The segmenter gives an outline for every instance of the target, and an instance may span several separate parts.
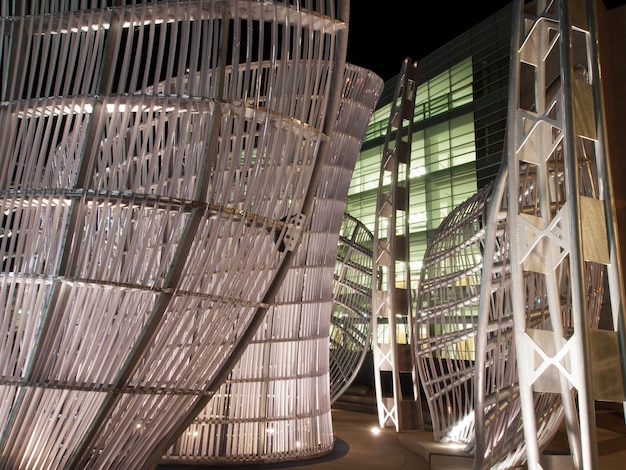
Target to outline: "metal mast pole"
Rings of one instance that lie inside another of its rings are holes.
[[[623,401],[622,380],[615,381],[615,372],[623,371],[623,350],[620,358],[618,332],[594,329],[588,313],[586,270],[595,263],[606,266],[610,283],[619,286],[615,239],[607,235],[613,232],[612,202],[603,190],[597,199],[597,186],[608,187],[602,125],[602,108],[596,51],[592,47],[597,41],[593,27],[593,2],[561,0],[537,3],[535,12],[522,12],[523,2],[516,2],[518,18],[512,54],[508,153],[509,175],[509,193],[508,208],[511,231],[512,298],[514,314],[514,328],[528,469],[541,468],[537,423],[535,419],[536,400],[543,393],[556,393],[561,397],[573,462],[576,468],[598,468],[594,399]],[[524,288],[525,276],[538,276],[545,286],[550,322],[548,328],[540,328],[533,323],[528,307],[533,301]],[[616,330],[623,329],[621,293],[615,288],[610,292]],[[534,194],[520,193],[520,175],[531,175],[536,183],[528,190]],[[593,170],[586,174],[582,169],[589,161]]]
[[[373,312],[373,343],[376,395],[380,427],[395,427],[397,431],[408,429],[423,428],[415,361],[410,344],[412,321],[412,304],[410,280],[408,215],[410,159],[413,121],[417,86],[417,64],[405,59],[399,76],[386,135],[380,173],[375,222],[372,296]],[[410,371],[413,384],[413,396],[410,401],[403,398],[400,375]],[[391,373],[392,397],[385,396],[381,374]],[[406,324],[406,338],[398,338],[398,327]]]

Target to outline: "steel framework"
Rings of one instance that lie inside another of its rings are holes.
[[[547,445],[565,416],[573,464],[577,468],[598,468],[595,438],[594,399],[624,401],[623,383],[624,369],[624,316],[609,174],[605,145],[593,2],[517,2],[515,6],[508,130],[508,155],[492,188],[486,188],[451,214],[440,227],[426,258],[417,302],[422,310],[416,317],[416,347],[437,439],[465,443],[474,453],[474,468],[512,468],[526,462],[529,468],[541,468],[540,450]],[[597,329],[606,281],[609,286],[614,332]]]
[[[409,344],[413,325],[412,314],[413,302],[410,283],[408,214],[410,186],[410,159],[418,68],[417,62],[413,63],[407,57],[402,65],[392,104],[381,161],[375,220],[372,288],[374,373],[379,423],[380,427],[394,427],[398,431],[410,429],[423,428],[418,380],[413,348]],[[411,379],[411,394],[403,393],[401,379],[403,373]],[[390,375],[390,391],[384,390],[383,374]],[[402,326],[405,330],[404,339],[400,339],[398,333]]]
[[[330,341],[330,370],[331,404],[348,388],[355,378],[370,348],[372,329],[372,298],[373,234],[364,224],[348,214],[345,213],[340,233],[335,272],[335,280],[333,292],[333,312],[331,320]]]
[[[614,213],[605,137],[594,0],[560,0],[527,5],[514,26],[512,53],[511,89],[519,92],[510,95],[508,151],[508,215],[511,234],[510,241],[513,318],[526,455],[529,468],[540,468],[540,450],[545,432],[538,404],[542,397],[560,397],[574,466],[580,468],[598,468],[594,400],[624,401],[624,371],[626,352],[617,345],[625,338],[622,284],[619,266]],[[614,330],[597,330],[597,306],[593,301],[605,275],[608,281]],[[530,277],[543,287],[542,307],[537,305],[537,293],[524,287],[523,280]],[[532,314],[536,308],[547,309],[548,313],[542,323],[534,323]],[[526,174],[535,180],[534,186],[524,188],[519,183]]]
[[[485,236],[485,211],[492,189],[491,184],[456,208],[446,217],[428,244],[423,263],[416,301],[414,341],[421,381],[429,407],[435,440],[470,444],[474,435],[474,408],[473,397],[475,385],[474,340],[477,334],[479,305]],[[507,365],[506,357],[502,357],[502,365]]]
[[[170,463],[191,462],[199,463],[274,462],[315,457],[331,451],[334,443],[330,410],[333,394],[353,377],[359,360],[367,349],[363,343],[370,328],[363,332],[362,292],[357,291],[360,304],[340,289],[362,282],[363,273],[357,270],[357,278],[350,274],[357,261],[369,258],[357,249],[369,239],[364,227],[343,213],[351,176],[366,128],[383,86],[381,78],[361,68],[347,65],[340,109],[336,124],[311,213],[311,223],[304,231],[301,244],[273,305],[240,359],[216,394],[161,461]],[[350,240],[339,243],[343,256],[341,283],[333,279],[341,226],[352,235]],[[330,319],[340,301],[348,315]],[[369,255],[370,271],[367,281],[371,282],[371,254]],[[329,328],[333,331],[329,349]],[[346,309],[354,304],[356,310]]]
[[[154,466],[223,382],[266,314],[284,280],[296,290],[302,278],[286,276],[314,201],[334,121],[324,116],[337,116],[344,66],[344,3],[331,1],[265,2],[246,0],[211,0],[136,2],[50,0],[45,2],[1,2],[0,39],[2,83],[0,113],[1,138],[0,195],[2,210],[0,293],[2,316],[0,404],[0,468],[137,468]]]

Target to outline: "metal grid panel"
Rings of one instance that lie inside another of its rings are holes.
[[[359,370],[370,348],[372,319],[371,293],[373,236],[366,226],[348,214],[344,214],[339,240],[335,270],[335,278],[333,294],[333,312],[331,320],[330,341],[330,366],[331,404],[349,387]]]
[[[478,310],[482,256],[484,248],[484,209],[491,192],[491,186],[488,186],[454,210],[446,217],[429,244],[426,251],[417,295],[417,305],[415,319],[415,347],[420,375],[429,407],[435,440],[465,443],[472,441],[474,432],[473,412],[475,336],[478,319]]]
[[[338,241],[350,178],[367,124],[383,87],[383,81],[369,71],[347,65],[340,108],[327,159],[323,167],[309,226],[304,231],[301,244],[272,307],[239,361],[217,393],[167,453],[163,462],[274,462],[309,458],[326,454],[332,450],[334,440],[330,413],[329,334],[333,304],[332,288]]]
[[[258,312],[265,310],[267,293],[297,239],[318,153],[326,140],[324,119],[332,77],[335,35],[345,24],[335,19],[334,2],[306,2],[304,6],[273,2],[201,0],[134,3],[117,7],[104,2],[3,2],[1,26],[3,87],[0,111],[2,165],[0,169],[0,197],[3,213],[0,243],[4,255],[0,287],[5,335],[0,346],[3,366],[2,395],[10,399],[0,407],[2,468],[120,467],[135,468],[149,464],[180,420],[193,410],[198,397],[213,391]]]

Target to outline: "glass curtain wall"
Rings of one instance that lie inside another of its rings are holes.
[[[428,231],[436,229],[452,208],[476,192],[475,162],[476,158],[474,121],[472,111],[460,116],[424,127],[414,133],[411,157],[411,178],[410,219],[412,270],[417,273],[414,279],[418,279]],[[362,150],[351,185],[346,211],[372,230],[374,224],[377,183],[383,144],[381,137],[389,117],[389,103],[376,111],[368,133],[374,144]],[[431,118],[472,101],[472,62],[469,58],[418,87],[418,100],[415,117],[416,122]]]
[[[411,156],[409,227],[410,234],[411,288],[416,290],[428,241],[449,213],[494,179],[502,159],[508,90],[508,70],[510,41],[511,7],[507,6],[420,61],[420,65]],[[348,196],[346,211],[370,229],[374,229],[378,178],[384,141],[396,78],[387,82],[377,110],[372,117],[353,176]]]

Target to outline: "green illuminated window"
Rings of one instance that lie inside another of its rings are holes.
[[[412,137],[410,172],[409,228],[411,244],[411,283],[414,288],[419,280],[422,261],[427,244],[427,235],[437,228],[443,219],[452,209],[475,193],[477,189],[475,164],[476,154],[474,116],[472,112],[430,125],[425,120],[449,111],[472,101],[472,58],[467,58],[428,81],[418,86],[414,121],[419,129],[415,131]],[[380,167],[391,104],[387,104],[374,111],[352,179],[346,207],[346,211],[366,225],[370,230],[374,230],[376,204]]]
[[[415,113],[416,121],[421,121],[449,111],[463,105],[471,102],[473,98],[473,89],[472,85],[473,79],[472,57],[464,60],[441,74],[418,86],[416,97],[416,111]]]

